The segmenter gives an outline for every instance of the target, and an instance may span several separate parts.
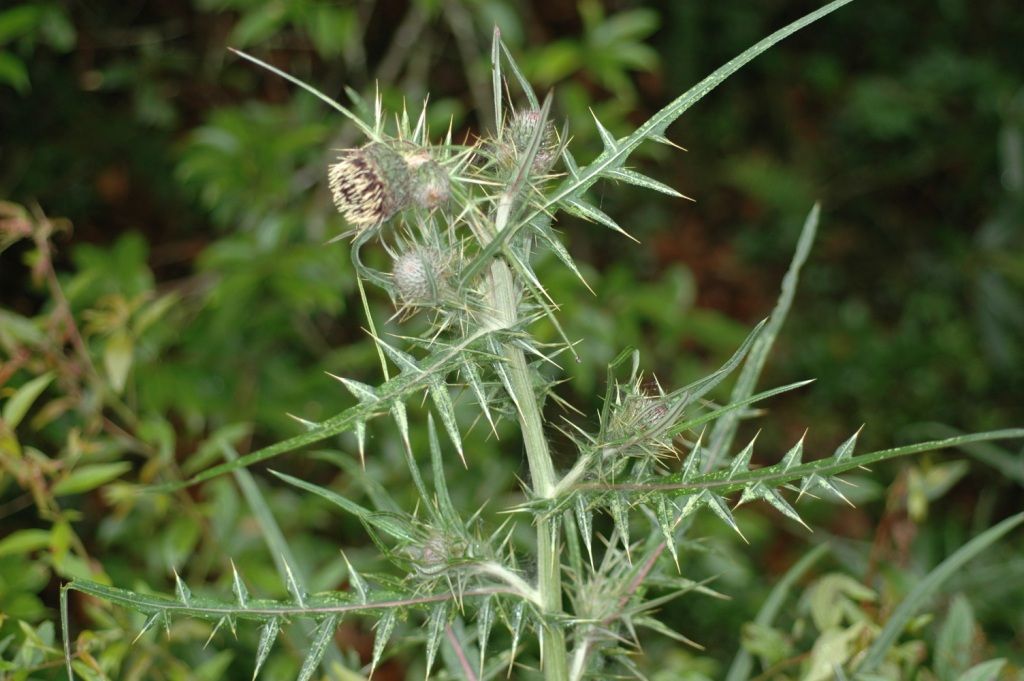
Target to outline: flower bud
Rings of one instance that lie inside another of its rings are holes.
[[[446,171],[424,151],[408,157],[407,161],[413,177],[412,199],[416,205],[429,210],[436,208],[444,204],[450,198],[450,180]]]
[[[447,264],[436,250],[423,247],[416,247],[397,256],[393,261],[392,276],[398,297],[402,304],[409,306],[420,306],[437,304],[440,300],[445,278],[447,274]]]
[[[538,126],[541,122],[540,111],[531,109],[515,112],[508,129],[510,141],[518,156],[526,152]],[[544,125],[539,146],[532,165],[532,169],[535,173],[542,174],[551,169],[556,161],[558,146],[556,130],[549,120]]]

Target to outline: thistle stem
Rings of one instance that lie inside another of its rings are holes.
[[[547,621],[542,638],[542,663],[546,681],[568,681],[568,662],[564,630],[554,622],[562,612],[562,592],[558,518],[540,520],[537,524],[538,587],[542,613]],[[524,352],[508,342],[502,348],[512,398],[516,405],[530,472],[533,495],[542,498],[550,498],[558,485],[548,446],[544,433],[540,407],[533,386]],[[503,259],[497,258],[491,264],[488,276],[488,298],[499,323],[506,328],[513,328],[518,320],[518,310],[521,292],[508,265]],[[514,197],[507,194],[499,201],[495,222],[496,232],[501,232],[507,225]]]

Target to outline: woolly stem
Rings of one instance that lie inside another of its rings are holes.
[[[533,496],[541,498],[550,498],[558,484],[543,427],[541,412],[523,350],[507,342],[502,349],[512,398],[516,405],[530,472]],[[553,623],[562,612],[562,591],[558,520],[545,518],[537,521],[538,571],[538,587],[542,612],[548,622],[542,636],[542,657],[544,674],[547,681],[568,681],[568,664],[564,631],[558,625]],[[506,328],[512,328],[516,325],[521,292],[506,261],[498,257],[491,264],[488,276],[488,298],[497,322]],[[494,228],[498,234],[507,227],[515,197],[507,192],[498,203]]]

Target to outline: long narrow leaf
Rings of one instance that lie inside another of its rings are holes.
[[[733,391],[730,401],[735,402],[745,399],[753,393],[771,350],[789,312],[795,293],[801,268],[806,261],[815,237],[820,215],[820,204],[815,204],[805,220],[790,267],[783,280],[781,293],[769,320],[758,335],[748,354]],[[704,464],[704,473],[713,470],[720,459],[731,448],[740,419],[740,412],[730,412],[717,421],[712,431]]]
[[[858,674],[870,674],[880,665],[889,649],[893,645],[912,617],[941,587],[948,579],[960,570],[970,561],[985,551],[1012,530],[1024,523],[1024,512],[1006,519],[971,540],[929,573],[926,577],[919,581],[891,615],[882,630],[872,644],[857,669]]]

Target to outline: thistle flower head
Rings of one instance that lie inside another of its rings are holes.
[[[417,245],[397,255],[393,260],[392,277],[397,296],[403,305],[412,307],[434,305],[440,301],[450,265],[447,259],[436,249]]]
[[[462,538],[431,529],[419,544],[410,545],[406,548],[405,553],[412,563],[415,571],[422,576],[436,576],[456,567],[468,557],[468,545]]]
[[[514,114],[508,128],[509,138],[517,156],[526,152],[538,126],[542,124],[541,111],[534,109],[519,110]],[[557,135],[554,126],[550,121],[546,121],[542,130],[540,144],[533,162],[533,171],[539,174],[546,173],[554,164],[557,157],[558,145]]]
[[[385,144],[374,142],[361,148],[345,152],[328,170],[329,185],[337,210],[360,232],[388,219],[409,204],[412,181],[409,166],[401,154]]]
[[[424,151],[412,155],[407,158],[408,165],[412,173],[413,180],[412,197],[414,203],[423,208],[431,210],[440,206],[447,202],[450,197],[450,180],[448,174],[443,167],[430,157],[428,153]]]

